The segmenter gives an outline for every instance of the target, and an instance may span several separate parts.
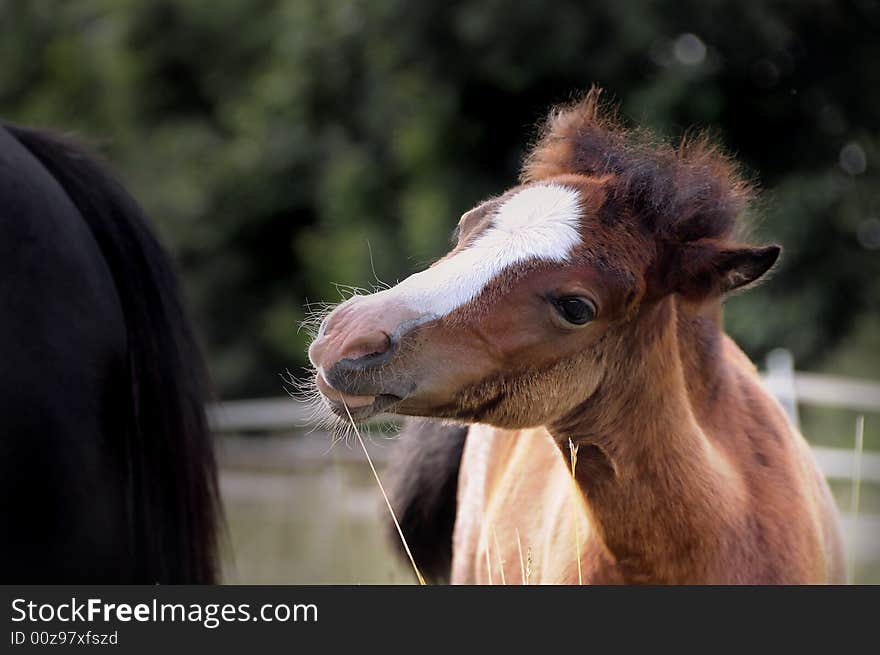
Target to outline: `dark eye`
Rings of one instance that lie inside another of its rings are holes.
[[[583,325],[594,319],[596,312],[594,304],[590,301],[584,298],[575,296],[563,297],[556,300],[555,304],[561,316],[568,322],[575,325]]]

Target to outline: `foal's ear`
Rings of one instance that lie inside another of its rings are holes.
[[[681,245],[676,265],[672,271],[671,290],[691,300],[699,301],[714,296],[719,296],[755,282],[770,270],[777,260],[781,252],[781,247],[777,245],[758,247],[739,246],[711,241],[699,241]]]

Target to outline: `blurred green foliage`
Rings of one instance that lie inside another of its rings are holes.
[[[98,143],[155,221],[178,260],[219,392],[226,397],[280,392],[278,372],[304,364],[306,337],[296,331],[306,302],[339,299],[336,283],[363,286],[404,277],[444,251],[457,216],[481,199],[514,184],[521,155],[549,107],[598,82],[619,102],[624,117],[675,136],[691,125],[710,127],[764,189],[755,236],[783,242],[787,253],[772,282],[728,302],[728,328],[754,358],[779,345],[794,350],[797,366],[876,378],[880,369],[880,41],[880,7],[876,1],[772,3],[753,0],[641,0],[627,1],[468,0],[434,3],[397,0],[191,0],[186,2],[119,0],[0,0],[0,114],[11,120],[75,132]]]

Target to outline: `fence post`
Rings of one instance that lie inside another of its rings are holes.
[[[800,430],[795,380],[794,357],[788,349],[778,348],[769,352],[766,357],[767,380],[770,384],[770,388],[774,389],[776,396],[796,428]]]

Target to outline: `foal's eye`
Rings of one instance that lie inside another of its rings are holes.
[[[595,305],[589,300],[585,298],[574,296],[558,298],[555,302],[556,307],[562,317],[568,322],[575,325],[583,325],[594,319],[596,312]]]

